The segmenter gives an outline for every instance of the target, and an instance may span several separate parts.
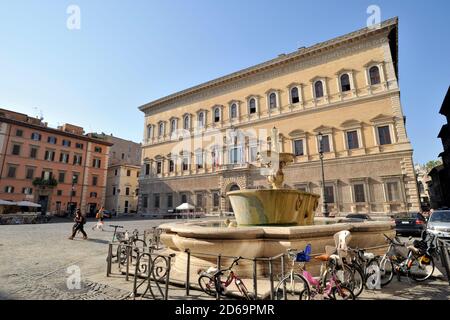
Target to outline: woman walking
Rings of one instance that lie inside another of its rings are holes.
[[[92,230],[98,229],[102,229],[100,230],[104,231],[103,227],[104,221],[103,223],[104,217],[104,207],[101,207],[97,213],[96,215],[97,223],[93,228],[92,226]]]
[[[78,231],[82,233],[83,235],[83,239],[85,240],[87,239],[87,235],[85,231],[84,230],[84,224],[86,223],[86,219],[81,213],[80,209],[77,209],[75,218],[74,219],[75,224],[74,225],[72,229],[72,235],[68,238],[71,240],[73,240],[75,236]]]

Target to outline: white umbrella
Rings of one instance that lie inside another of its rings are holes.
[[[195,208],[194,206],[188,203],[184,203],[182,204],[175,209],[179,210],[194,210]]]
[[[42,207],[40,206],[42,205],[38,204],[32,202],[26,201],[22,201],[14,203],[18,206],[27,207],[33,207],[37,208],[38,207]]]
[[[8,201],[2,200],[0,198],[0,205],[11,206],[17,205],[16,204],[16,203]]]

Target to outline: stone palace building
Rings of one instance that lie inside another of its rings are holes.
[[[226,212],[232,210],[225,193],[231,190],[269,187],[257,164],[257,153],[271,147],[271,131],[275,126],[279,132],[279,143],[283,152],[295,153],[295,161],[284,170],[286,186],[320,194],[321,186],[318,135],[323,135],[325,182],[325,197],[330,211],[336,215],[354,212],[377,214],[391,214],[419,210],[419,199],[412,158],[413,150],[405,129],[406,119],[402,110],[398,80],[398,18],[393,18],[374,28],[367,28],[287,54],[283,54],[274,59],[156,100],[140,107],[145,116],[145,126],[140,183],[139,209],[143,213],[164,213],[185,202],[193,204],[199,212]]]

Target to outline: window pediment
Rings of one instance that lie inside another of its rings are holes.
[[[290,83],[287,87],[288,89],[292,89],[294,87],[299,87],[299,88],[304,85],[301,83],[294,82]]]
[[[313,83],[320,80],[320,81],[324,81],[328,78],[327,77],[321,76],[317,76],[311,79],[310,80],[311,83]]]
[[[319,132],[324,133],[328,133],[333,131],[333,127],[331,127],[322,125],[318,127],[313,130],[314,132],[319,133]]]
[[[307,132],[303,131],[305,130],[298,129],[296,130],[291,131],[288,135],[291,137],[297,137],[306,135]]]
[[[394,116],[391,116],[383,114],[380,114],[375,117],[369,120],[373,123],[388,122],[394,122],[395,118]]]
[[[272,88],[268,90],[264,93],[268,95],[268,94],[275,93],[277,94],[282,91],[278,89],[274,89]]]
[[[335,73],[335,74],[339,76],[340,75],[347,73],[350,74],[354,73],[354,70],[352,69],[348,69],[342,68],[344,69],[341,69]]]
[[[349,119],[351,120],[344,121],[340,126],[344,128],[356,127],[360,127],[362,124],[363,123],[359,121],[354,119]]]
[[[365,64],[364,67],[366,68],[371,66],[383,64],[384,63],[383,61],[371,60]]]

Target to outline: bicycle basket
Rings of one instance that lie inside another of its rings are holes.
[[[305,250],[298,253],[296,258],[296,262],[309,262],[311,257],[310,258],[311,250],[311,244],[308,244],[305,249]]]

